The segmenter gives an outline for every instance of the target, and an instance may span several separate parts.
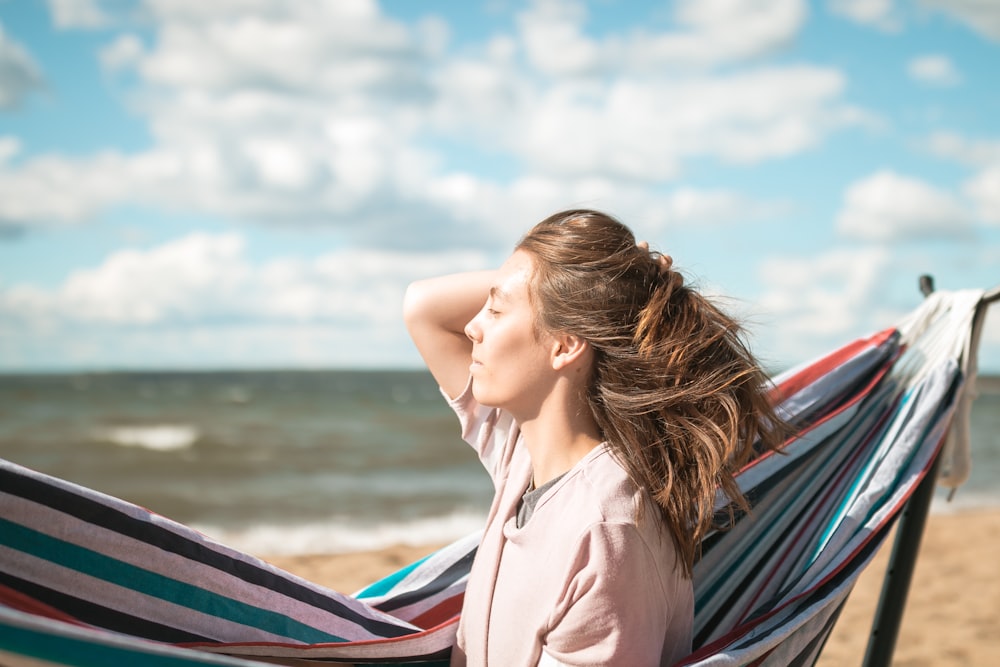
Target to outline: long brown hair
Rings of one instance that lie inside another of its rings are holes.
[[[587,399],[603,438],[634,481],[650,493],[678,548],[686,574],[690,575],[704,534],[716,527],[714,507],[717,489],[728,495],[731,520],[734,507],[749,510],[733,476],[750,459],[755,447],[776,448],[787,433],[768,395],[768,379],[743,341],[740,325],[690,286],[655,253],[638,246],[629,228],[606,214],[589,210],[570,210],[550,216],[529,231],[516,247],[533,255],[535,267],[529,291],[536,303],[540,328],[580,335],[594,348],[594,362]]]

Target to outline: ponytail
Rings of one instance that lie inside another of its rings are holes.
[[[545,220],[528,233],[518,246],[536,258],[532,289],[538,302],[540,325],[551,331],[571,331],[587,339],[594,351],[594,365],[587,395],[591,410],[608,446],[634,481],[647,490],[678,549],[686,575],[690,575],[703,537],[716,525],[714,509],[717,489],[729,499],[729,520],[736,509],[749,510],[733,476],[752,457],[755,447],[776,448],[787,433],[768,395],[768,380],[742,339],[739,324],[685,282],[683,276],[672,268],[670,259],[637,245],[629,229],[609,216],[592,211],[568,211]]]

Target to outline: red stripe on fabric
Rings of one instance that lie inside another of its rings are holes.
[[[418,616],[411,621],[415,625],[425,627],[431,625],[438,625],[456,616],[461,612],[464,595],[460,595],[445,600],[429,610]]]
[[[941,450],[946,439],[948,429],[945,429],[944,434],[938,441],[931,456],[924,467],[918,472],[912,485],[900,498],[883,520],[844,560],[825,577],[798,595],[789,599],[779,606],[707,644],[675,664],[673,667],[681,667],[695,663],[719,652],[728,645],[744,636],[749,631],[792,604],[809,595],[828,583],[862,552],[875,537],[881,535],[893,521],[897,519],[900,512],[927,474]]]
[[[279,642],[189,642],[172,644],[181,648],[208,649],[212,652],[225,653],[225,647],[272,647],[305,651],[316,648],[342,648],[356,646],[391,644],[415,640],[435,634],[453,624],[457,624],[460,619],[457,615],[434,627],[397,637],[341,642],[328,642],[313,644],[298,644]]]
[[[775,388],[771,394],[778,399],[796,394],[834,369],[869,348],[876,348],[886,342],[897,332],[896,328],[892,327],[865,338],[858,339],[821,358],[787,379]]]
[[[67,623],[81,627],[94,628],[91,625],[84,623],[60,610],[7,586],[0,584],[0,603],[16,610],[38,616]]]
[[[809,433],[867,397],[888,372],[902,354],[904,350],[901,346],[893,356],[883,362],[882,366],[862,389],[855,393],[851,398],[840,405],[834,410],[825,414],[807,427],[796,432],[794,436],[790,437],[783,447]],[[740,471],[741,473],[751,468],[773,456],[781,454],[782,449],[765,451],[762,455],[748,462]]]
[[[834,492],[837,483],[827,485],[827,489],[822,498],[816,505],[807,520],[799,529],[781,557],[771,570],[772,577],[796,550],[792,547],[797,546],[811,526],[817,515],[825,509],[826,503]],[[851,467],[864,452],[874,436],[880,432],[880,428],[890,419],[892,413],[887,411],[874,426],[865,442],[861,443],[848,459],[848,465],[844,465],[834,478],[835,482],[839,483],[851,471]],[[757,594],[751,599],[737,623],[742,623],[746,621],[763,592],[763,588],[758,588]]]

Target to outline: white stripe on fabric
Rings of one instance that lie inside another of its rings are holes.
[[[254,641],[289,642],[287,638],[250,626],[234,622],[135,591],[22,552],[0,545],[0,559],[4,564],[4,571],[27,581],[115,610],[196,635],[224,641]]]
[[[312,660],[317,659],[372,660],[390,660],[416,658],[438,654],[454,646],[458,624],[456,620],[417,634],[400,638],[350,644],[289,645],[245,644],[201,645],[195,647],[200,651],[247,657]]]
[[[249,583],[231,574],[141,541],[81,520],[40,504],[0,492],[6,518],[44,534],[91,550],[111,558],[249,605],[284,615],[299,622],[351,641],[372,639],[381,637],[342,617],[261,586]],[[272,567],[261,561],[259,565],[264,569],[302,585],[325,597],[334,599],[361,616],[408,630],[419,630],[416,626],[374,609],[349,596],[324,589]]]
[[[0,467],[47,485],[63,490],[121,513],[140,523],[147,523],[169,532],[178,537],[194,542],[208,550],[235,561],[255,566],[264,565],[264,569],[280,573],[286,578],[296,579],[312,590],[327,594],[329,590],[268,565],[256,557],[233,549],[189,527],[133,504],[79,485],[23,467],[0,458]],[[94,525],[81,520],[82,524],[90,526]]]
[[[470,554],[478,545],[481,539],[482,531],[477,531],[458,540],[432,554],[423,562],[399,581],[395,583],[391,589],[382,595],[361,597],[367,605],[377,605],[395,598],[402,594],[419,589],[431,583],[458,562]]]
[[[189,665],[213,665],[225,667],[260,667],[260,663],[252,662],[238,658],[204,653],[140,639],[116,633],[98,631],[28,614],[5,607],[0,606],[0,628],[7,628],[13,631],[32,631],[57,639],[66,639],[84,644],[111,647],[129,653],[121,657],[130,661],[117,664],[143,665],[145,658],[151,655],[169,657]],[[66,655],[61,655],[62,660],[55,662],[44,660],[39,664],[64,666],[77,663],[63,661]],[[40,661],[13,664],[35,667]],[[5,658],[4,665],[10,664],[5,660],[10,653],[0,649],[0,656]],[[80,664],[93,664],[83,656]],[[24,659],[19,654],[14,654],[19,661]]]
[[[903,497],[916,483],[918,474],[929,465],[935,446],[943,432],[939,429],[927,430],[934,425],[931,421],[957,369],[951,362],[928,376],[910,396],[901,411],[897,412],[893,428],[879,444],[869,469],[859,477],[859,483],[846,503],[843,512],[831,523],[832,531],[810,570],[821,569],[827,564],[834,562],[841,551],[852,542],[870,533],[886,514],[894,511],[893,499]],[[940,422],[948,422],[946,416]]]
[[[439,593],[421,599],[409,605],[402,607],[393,610],[393,614],[397,614],[401,619],[413,619],[440,605],[448,600],[459,596],[463,594],[465,590],[468,576],[466,575]]]
[[[868,375],[884,357],[887,349],[883,341],[882,345],[871,344],[831,369],[815,381],[784,400],[779,407],[779,415],[786,419],[811,412],[815,406],[838,396],[855,384],[859,379]],[[821,359],[806,365],[803,370]]]

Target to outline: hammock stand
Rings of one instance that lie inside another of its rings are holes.
[[[863,667],[890,667],[923,535],[934,494],[941,458],[939,452],[926,476],[906,504],[899,519],[893,544],[874,617],[863,663]],[[933,277],[925,274],[919,277],[919,289],[926,298],[935,290]],[[979,307],[983,311],[1000,298],[1000,286],[984,294]],[[973,355],[978,349],[978,330],[973,330],[971,348]]]

